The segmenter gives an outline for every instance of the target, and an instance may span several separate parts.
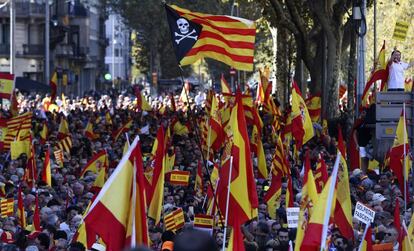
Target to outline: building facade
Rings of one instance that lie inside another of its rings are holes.
[[[110,14],[107,19],[105,23],[106,31],[106,36],[108,43],[106,50],[105,63],[107,72],[111,75],[111,81],[114,86],[118,87],[121,85],[125,86],[126,84],[130,82],[131,66],[131,61],[130,57],[131,51],[131,32],[129,28],[123,23],[121,17],[116,14]]]
[[[101,1],[97,0],[80,1],[76,0],[54,0],[49,2],[50,35],[49,39],[50,51],[49,63],[50,67],[50,77],[55,70],[58,74],[58,93],[63,91],[68,95],[79,96],[91,90],[102,88],[103,76],[105,69],[104,59],[107,42],[105,36],[105,8],[101,6]],[[15,76],[23,76],[39,82],[46,83],[45,74],[45,3],[41,0],[15,0],[15,10],[16,16],[14,41],[16,54],[15,58]],[[9,60],[10,28],[9,6],[7,5],[0,10],[0,72],[9,72]]]

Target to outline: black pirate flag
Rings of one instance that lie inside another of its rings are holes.
[[[178,63],[184,58],[194,45],[197,41],[200,35],[202,28],[200,24],[195,23],[184,17],[183,13],[181,13],[167,5],[165,5],[166,12],[167,14],[167,18],[170,29],[172,40],[173,45]]]

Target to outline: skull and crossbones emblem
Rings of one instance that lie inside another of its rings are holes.
[[[176,37],[175,41],[177,44],[178,45],[183,39],[188,38],[192,39],[197,40],[198,36],[196,35],[192,36],[195,32],[196,34],[196,30],[194,28],[191,32],[189,23],[186,19],[182,18],[180,18],[176,21],[177,25],[178,28],[180,32],[181,33],[175,32],[174,31],[175,39]]]

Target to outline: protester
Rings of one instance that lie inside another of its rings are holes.
[[[188,171],[190,176],[188,184],[173,185],[167,174],[163,190],[162,216],[159,224],[155,224],[155,219],[148,219],[148,229],[149,249],[158,251],[217,250],[224,245],[228,246],[233,229],[229,226],[224,237],[223,227],[219,222],[221,212],[215,211],[216,224],[206,232],[195,230],[195,218],[207,213],[212,202],[207,195],[210,191],[209,182],[215,167],[221,168],[220,151],[210,150],[210,164],[208,170],[203,167],[201,153],[207,154],[207,150],[198,148],[204,139],[201,131],[195,131],[195,126],[205,124],[204,117],[211,105],[208,94],[200,90],[193,100],[188,100],[191,106],[190,113],[184,113],[186,101],[175,95],[163,94],[150,100],[151,110],[146,111],[138,107],[139,102],[131,89],[120,92],[112,90],[87,94],[83,97],[65,97],[56,100],[56,106],[53,113],[47,108],[49,97],[44,98],[36,93],[29,94],[19,93],[19,110],[21,114],[27,111],[33,111],[32,123],[34,159],[30,152],[21,154],[13,161],[8,151],[1,152],[0,192],[3,198],[14,198],[17,207],[18,194],[21,190],[22,202],[25,213],[26,225],[22,227],[17,209],[7,217],[1,217],[1,243],[4,247],[13,245],[23,250],[63,250],[82,251],[87,249],[79,234],[84,215],[102,186],[96,184],[101,169],[107,170],[107,179],[123,157],[125,142],[139,135],[146,175],[151,172],[153,160],[152,148],[159,126],[170,127],[171,139],[167,144],[167,156],[173,160],[166,168],[166,172],[177,171]],[[242,224],[245,250],[288,250],[290,241],[295,245],[296,231],[287,227],[286,201],[293,198],[293,205],[300,206],[302,198],[304,152],[309,150],[311,166],[319,187],[327,183],[320,178],[317,170],[321,158],[325,160],[327,176],[331,174],[335,160],[338,142],[338,136],[325,134],[321,130],[320,135],[316,136],[298,151],[291,146],[286,150],[289,154],[288,165],[290,176],[281,179],[281,188],[277,206],[270,205],[266,197],[272,182],[271,174],[267,177],[259,177],[258,159],[255,154],[254,166],[258,206],[258,217]],[[357,201],[364,203],[376,212],[374,223],[377,230],[372,240],[376,244],[398,245],[397,230],[393,220],[395,201],[399,200],[402,213],[404,209],[404,197],[396,182],[395,174],[385,165],[378,174],[369,170],[367,146],[371,138],[369,129],[361,122],[354,135],[363,161],[359,169],[349,170],[350,197],[353,211]],[[337,229],[331,228],[329,243],[332,250],[351,250],[359,245],[365,228],[355,219],[352,223],[354,240],[348,239]],[[277,141],[272,130],[275,121],[262,109],[259,114],[264,122],[262,140],[266,164],[269,172],[273,164]],[[168,229],[165,217],[178,209],[183,209],[183,226],[177,229]],[[64,133],[62,120],[67,122],[67,132],[71,135],[72,146],[60,156],[61,142]],[[108,160],[96,161],[96,170],[82,171],[93,158],[104,150]],[[45,166],[45,151],[50,151],[51,186],[43,176]],[[105,244],[98,239],[88,250],[106,250]],[[114,138],[116,130],[121,128],[131,120],[131,127]],[[199,161],[202,168],[202,186],[198,187],[197,180]],[[1,118],[11,119],[10,111],[5,108],[0,111]],[[30,180],[31,163],[35,164],[35,180]],[[42,139],[43,124],[47,126],[48,131],[46,139]],[[88,122],[92,124],[92,135],[86,135]],[[404,214],[407,225],[412,214]],[[409,198],[406,205],[410,209],[413,200]],[[218,95],[219,99],[224,101],[226,97]],[[36,219],[40,220],[40,226],[36,226]],[[249,124],[249,134],[253,130]],[[294,196],[289,195],[291,188]],[[148,101],[149,97],[141,96]],[[412,189],[409,183],[410,195]]]

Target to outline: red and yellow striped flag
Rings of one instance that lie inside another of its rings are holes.
[[[10,199],[1,199],[0,202],[0,213],[1,217],[8,217],[13,215],[14,213],[14,199],[12,198],[8,198]]]
[[[7,123],[7,133],[4,139],[4,149],[6,150],[10,150],[10,143],[18,138],[22,141],[27,140],[29,139],[31,134],[32,120],[32,112],[28,112],[8,120]]]
[[[51,169],[50,156],[49,149],[46,149],[45,153],[45,157],[42,172],[42,181],[46,184],[51,187],[52,185],[51,173]]]
[[[145,209],[146,205],[145,198],[144,177],[141,151],[139,145],[139,139],[135,138],[128,151],[123,157],[119,164],[101,190],[92,204],[84,219],[87,236],[94,236],[98,235],[106,245],[106,250],[111,251],[123,250],[124,248],[129,247],[133,244],[139,244],[148,245],[148,239],[147,222]],[[93,244],[94,240],[90,243],[88,239],[88,249]]]
[[[165,5],[166,11],[177,59],[181,65],[186,65],[191,64],[205,57],[212,58],[222,62],[238,70],[253,71],[254,48],[256,32],[255,22],[238,17],[226,16],[220,16],[194,12],[175,6]]]
[[[327,167],[325,162],[322,156],[320,154],[319,157],[316,169],[314,173],[315,182],[316,184],[318,194],[319,193],[321,192],[328,179]]]

